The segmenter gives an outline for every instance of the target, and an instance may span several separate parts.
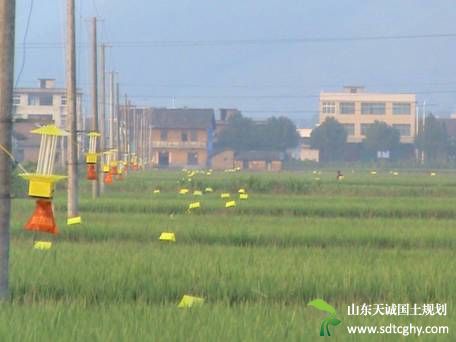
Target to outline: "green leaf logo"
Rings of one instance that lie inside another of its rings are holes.
[[[314,307],[319,310],[323,311],[329,314],[322,322],[320,328],[320,336],[331,336],[329,329],[329,326],[338,326],[342,321],[336,318],[337,312],[335,308],[322,299],[316,299],[309,302],[308,305]]]

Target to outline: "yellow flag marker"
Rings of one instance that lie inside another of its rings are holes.
[[[230,198],[230,194],[228,193],[222,193],[221,196],[222,199],[225,199]]]
[[[34,242],[34,249],[43,250],[49,250],[52,246],[52,242],[46,241],[38,241]]]
[[[226,202],[225,207],[228,208],[234,207],[236,206],[236,202],[233,200],[234,201],[230,201]]]
[[[152,192],[155,194],[160,194],[160,189],[156,189]]]
[[[212,191],[214,190],[210,187],[206,187],[205,190],[205,192],[210,193],[214,192]]]
[[[249,197],[247,193],[241,193],[239,196],[240,200],[248,200]]]
[[[189,204],[188,210],[196,209],[197,208],[201,208],[201,206],[200,202],[193,202]]]
[[[436,176],[436,173],[435,172],[431,172],[430,175],[431,176]]]
[[[182,188],[181,190],[180,188],[179,194],[184,195],[188,193],[190,191],[186,188]]]
[[[395,176],[398,176],[400,174],[397,172],[393,172],[394,177]]]
[[[162,232],[159,238],[160,241],[175,242],[176,242],[176,238],[174,233],[170,232]]]
[[[195,190],[193,193],[193,195],[198,196],[202,196],[202,191],[199,190]]]
[[[245,194],[246,192],[247,191],[243,188],[242,188],[238,190],[238,193],[241,194]]]
[[[67,221],[67,225],[72,225],[81,224],[82,222],[82,220],[80,216],[76,217],[68,218]]]
[[[370,173],[371,175],[375,175],[378,173],[375,171],[371,171]]]
[[[179,304],[178,303],[178,308],[190,308],[194,306],[199,306],[203,304],[204,302],[204,298],[191,296],[189,295],[184,295]]]

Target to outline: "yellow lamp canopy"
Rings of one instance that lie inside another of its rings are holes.
[[[33,197],[48,198],[53,198],[54,186],[56,182],[66,178],[65,176],[53,175],[56,156],[58,138],[61,137],[67,136],[66,132],[54,125],[46,125],[39,128],[32,130],[31,133],[41,135],[41,139],[38,157],[36,172],[31,174],[28,173],[19,175],[23,178],[29,180],[29,196]]]

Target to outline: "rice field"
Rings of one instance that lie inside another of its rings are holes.
[[[0,341],[311,341],[318,338],[324,313],[306,305],[313,299],[322,298],[336,308],[341,325],[330,329],[337,341],[367,340],[366,335],[349,335],[346,326],[353,325],[409,324],[449,326],[449,334],[425,336],[424,340],[451,341],[455,339],[456,249],[456,171],[441,171],[430,177],[430,171],[402,170],[396,175],[385,170],[372,175],[369,170],[346,170],[344,180],[337,181],[333,170],[310,171],[299,173],[262,174],[237,172],[188,175],[183,172],[148,171],[131,173],[126,180],[107,187],[102,199],[91,200],[89,182],[81,182],[81,225],[66,226],[65,188],[58,188],[55,200],[55,212],[60,231],[49,251],[33,250],[33,235],[22,228],[34,208],[34,200],[16,197],[13,204],[11,259],[11,299],[0,310]],[[447,316],[356,317],[347,315],[347,306],[353,303],[411,303],[447,303]],[[183,294],[204,298],[204,304],[187,309],[177,308]],[[157,240],[162,232],[175,232],[176,243],[168,243]],[[400,335],[369,335],[369,340],[398,340]],[[226,200],[219,195],[228,192],[237,207],[225,208]],[[249,200],[240,200],[237,191],[243,187],[249,194]],[[201,208],[187,211],[191,202],[200,202]],[[202,190],[203,196],[193,196],[193,190]],[[177,194],[183,187],[190,191],[184,195]],[[214,190],[210,193],[203,192],[208,187]]]

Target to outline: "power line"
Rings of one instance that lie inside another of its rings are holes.
[[[17,75],[17,77],[15,82],[15,86],[16,88],[19,83],[20,79],[24,70],[26,62],[26,56],[27,52],[26,47],[26,42],[30,26],[31,18],[33,10],[34,0],[30,0],[29,12],[28,13],[26,25],[22,43],[23,49],[22,60],[20,69]]]
[[[158,47],[205,47],[243,45],[275,45],[298,44],[321,43],[354,42],[383,41],[430,39],[456,38],[456,33],[437,33],[435,34],[396,35],[363,36],[353,37],[320,37],[298,38],[257,39],[245,39],[223,40],[170,40],[120,41],[112,41],[108,43],[117,48],[135,48]],[[50,48],[62,48],[65,44],[56,42],[35,42],[27,45],[28,48],[35,48],[39,49]],[[83,43],[84,47],[87,47],[88,43]]]

